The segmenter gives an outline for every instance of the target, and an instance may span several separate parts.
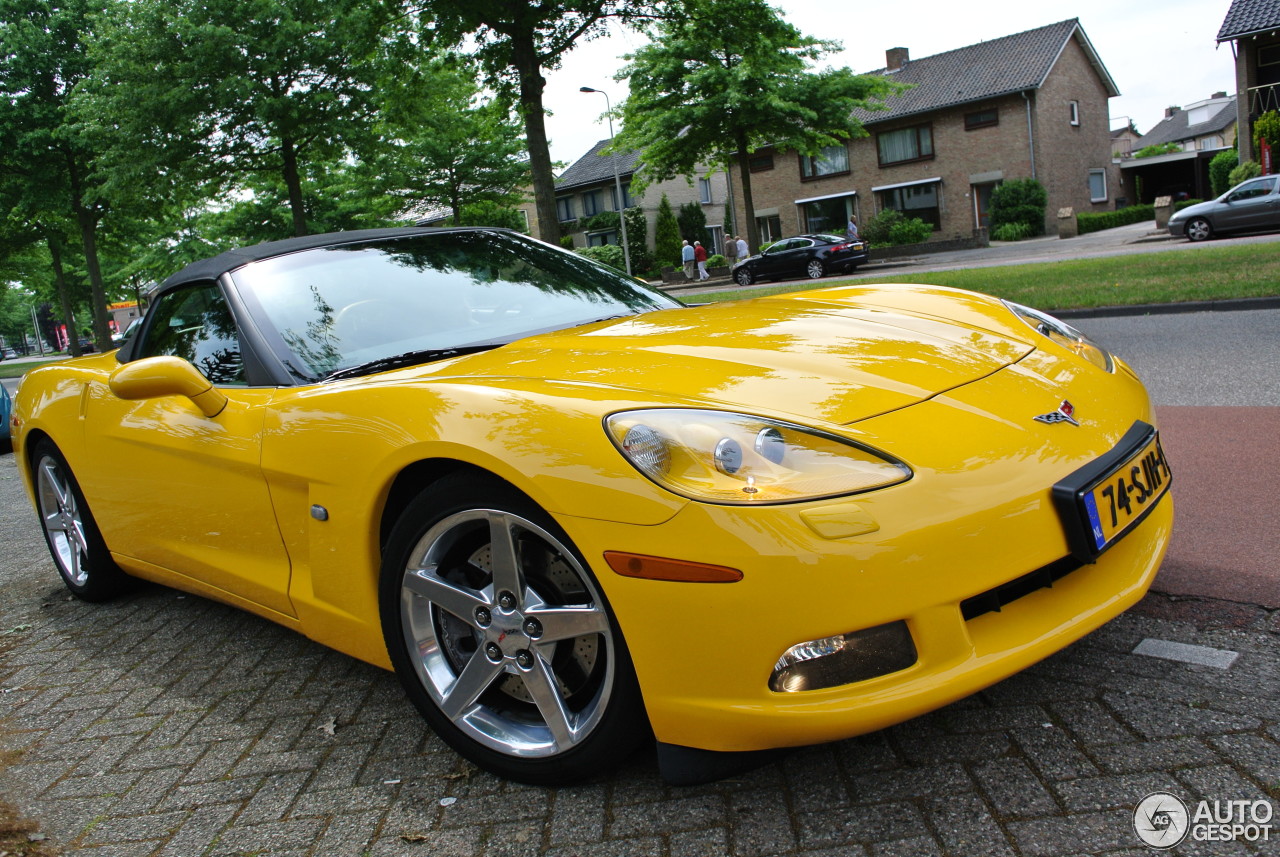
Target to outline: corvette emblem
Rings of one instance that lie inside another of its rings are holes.
[[[1074,418],[1074,407],[1069,401],[1064,400],[1057,411],[1036,416],[1034,420],[1048,424],[1052,424],[1066,422],[1079,427],[1080,423]]]

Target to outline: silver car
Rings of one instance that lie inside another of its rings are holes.
[[[1236,186],[1215,200],[1190,206],[1174,214],[1168,224],[1169,232],[1175,236],[1185,235],[1190,241],[1203,241],[1219,233],[1258,231],[1280,228],[1280,176],[1270,175],[1247,180]]]

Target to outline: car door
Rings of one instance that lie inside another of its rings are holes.
[[[1221,230],[1245,230],[1265,228],[1280,219],[1280,197],[1276,195],[1277,176],[1268,176],[1246,182],[1230,193],[1222,207],[1217,228]]]
[[[265,410],[275,396],[274,388],[252,388],[246,384],[239,332],[227,302],[217,283],[206,282],[163,293],[153,303],[134,355],[139,358],[170,355],[192,362],[228,399],[226,407],[215,417],[206,416],[189,398],[174,395],[128,401],[115,395],[107,384],[92,385],[84,407],[88,449],[100,465],[92,469],[100,483],[108,471],[110,483],[86,486],[86,495],[108,497],[93,508],[111,551],[125,558],[120,561],[174,572],[277,613],[295,616],[287,595],[290,567],[261,467],[261,448]]]
[[[803,275],[805,252],[809,242],[798,238],[792,238],[779,242],[768,249],[765,254],[767,265],[768,276],[781,277],[795,277]]]

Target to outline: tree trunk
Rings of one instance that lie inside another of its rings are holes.
[[[751,184],[748,147],[745,132],[739,132],[737,136],[737,157],[739,166],[744,210],[743,217],[744,223],[739,225],[739,232],[745,226],[750,253],[757,252],[760,245],[759,229],[754,212],[754,205]]]
[[[112,343],[107,310],[107,300],[96,247],[96,230],[98,216],[85,205],[81,183],[79,165],[72,156],[68,156],[68,171],[72,193],[72,204],[77,218],[90,286],[90,303],[93,337],[100,351],[111,351]],[[78,340],[78,330],[69,334]]]
[[[68,348],[74,357],[81,357],[81,352],[72,302],[61,259],[61,250],[58,242],[52,237],[47,237],[47,243],[51,258],[54,277],[55,288],[61,307],[63,323],[68,333]],[[36,335],[43,338],[43,332],[37,329]]]
[[[520,106],[524,121],[538,225],[538,238],[558,246],[561,236],[555,200],[554,178],[546,133],[543,94],[545,86],[532,37],[513,38],[513,56],[520,83]]]
[[[283,176],[288,192],[295,236],[304,236],[308,234],[302,189],[298,171],[297,153],[292,139],[287,137],[282,140],[281,152],[283,161]]]

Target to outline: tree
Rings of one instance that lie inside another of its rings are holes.
[[[1238,165],[1239,154],[1236,148],[1222,150],[1210,160],[1209,169],[1209,176],[1212,195],[1216,197],[1224,193],[1230,188],[1229,179],[1230,172]]]
[[[557,244],[560,239],[553,175],[544,118],[543,93],[545,85],[542,70],[558,68],[562,57],[579,42],[603,34],[608,19],[631,22],[656,13],[662,3],[637,0],[544,0],[528,3],[505,0],[433,0],[426,9],[430,14],[429,33],[451,47],[470,41],[486,75],[486,84],[498,92],[513,95],[524,123],[540,239]]]
[[[857,76],[846,68],[816,72],[809,67],[839,45],[803,35],[762,0],[686,0],[681,14],[659,22],[652,42],[626,58],[630,61],[615,79],[630,79],[630,94],[623,106],[624,127],[613,147],[642,150],[641,163],[632,186],[694,173],[704,164],[738,165],[746,217],[745,227],[751,248],[759,247],[759,234],[754,218],[748,155],[764,144],[809,155],[867,133],[853,114],[856,109],[876,109],[879,100],[899,88],[882,76]]]
[[[398,9],[395,0],[277,0],[251,5],[242,0],[131,0],[100,26],[91,51],[98,65],[78,96],[77,111],[86,131],[102,141],[112,187],[147,186],[158,192],[196,185],[224,186],[229,182],[276,177],[286,191],[293,235],[308,233],[304,188],[309,163],[336,163],[368,147],[379,107],[378,60],[397,36],[389,27]]]
[[[681,258],[681,239],[679,225],[665,192],[660,201],[656,216],[654,250],[655,263],[659,266],[679,266]]]
[[[70,113],[71,92],[88,74],[92,65],[85,48],[86,35],[109,0],[67,0],[53,5],[45,0],[0,0],[0,193],[9,215],[0,226],[0,234],[9,246],[45,244],[65,322],[70,331],[75,327],[63,260],[68,252],[68,235],[77,234],[91,291],[90,302],[93,336],[101,349],[110,344],[105,289],[97,247],[98,227],[108,207],[97,178],[99,153],[72,125]],[[72,354],[79,355],[78,340],[72,335]]]
[[[677,218],[681,237],[691,243],[701,242],[705,248],[710,245],[710,236],[706,228],[706,217],[701,205],[695,201],[680,206]]]
[[[514,209],[524,200],[523,188],[529,184],[529,167],[520,123],[502,100],[483,100],[474,63],[449,54],[422,65],[412,82],[400,81],[400,95],[389,100],[378,127],[381,147],[380,156],[363,166],[372,186],[382,186],[397,202],[401,213],[449,208],[455,224],[462,224],[464,208],[485,204],[493,209]]]

